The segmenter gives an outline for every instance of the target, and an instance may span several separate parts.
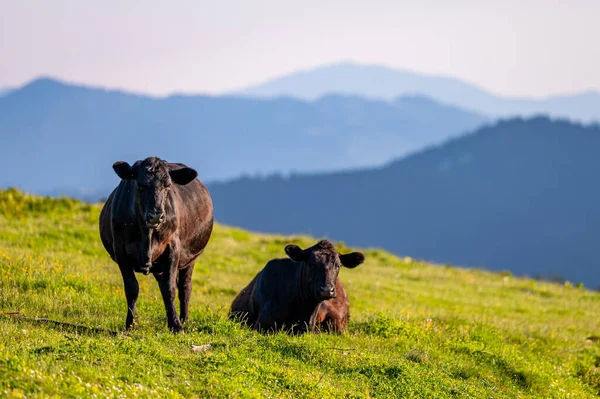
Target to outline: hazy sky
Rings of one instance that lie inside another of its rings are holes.
[[[600,0],[520,0],[392,1],[262,0],[258,1],[200,0],[0,0],[0,87],[19,85],[39,75],[49,75],[73,82],[105,86],[161,95],[177,91],[217,93],[239,88],[297,70],[348,60],[461,78],[498,94],[532,96],[600,89]]]

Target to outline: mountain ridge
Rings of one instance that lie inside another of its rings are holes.
[[[345,62],[305,70],[285,75],[236,91],[240,94],[257,97],[274,97],[286,95],[304,99],[315,99],[328,92],[360,95],[369,98],[376,98],[390,100],[400,95],[422,94],[442,103],[455,105],[461,108],[495,117],[530,116],[537,114],[548,114],[552,116],[579,120],[587,122],[600,120],[600,91],[588,90],[578,93],[554,95],[537,98],[502,96],[496,95],[478,86],[453,77],[423,74],[417,72],[376,65]]]
[[[5,96],[9,94],[13,91],[16,90],[12,87],[7,86],[5,87],[0,87],[0,98]]]
[[[104,190],[114,184],[115,178],[110,167],[117,159],[132,161],[152,155],[189,164],[199,169],[200,175],[206,181],[230,178],[244,174],[264,174],[338,170],[376,165],[424,146],[473,129],[488,121],[486,117],[420,98],[407,98],[389,102],[332,94],[311,103],[292,98],[270,99],[251,99],[236,97],[176,95],[157,99],[124,92],[72,85],[44,77],[0,99],[0,154],[6,163],[17,163],[24,158],[31,160],[22,167],[0,179],[0,187],[15,186],[38,194],[56,190],[55,176],[64,176],[66,182],[87,192],[94,188]],[[69,164],[80,164],[81,168],[73,169]]]
[[[600,162],[595,155],[600,147],[600,127],[596,125],[573,124],[568,121],[538,118],[505,120],[379,167],[360,171],[253,179],[249,178],[209,185],[215,203],[219,203],[218,221],[257,231],[287,234],[303,233],[335,238],[356,246],[378,246],[400,255],[408,255],[431,261],[498,270],[508,269],[517,274],[550,278],[562,278],[596,287],[600,286],[595,237],[600,236],[600,188],[593,184],[595,171],[600,170]]]

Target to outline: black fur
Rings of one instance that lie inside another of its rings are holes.
[[[230,317],[242,321],[257,331],[272,331],[285,329],[300,333],[320,327],[320,325],[337,317],[340,323],[334,322],[334,329],[339,331],[343,329],[348,318],[349,302],[345,291],[338,277],[340,266],[352,268],[364,262],[364,254],[357,252],[341,256],[329,241],[324,240],[305,250],[293,244],[286,246],[285,251],[290,258],[271,260],[239,294],[232,303]]]
[[[196,177],[196,171],[181,164],[168,163],[158,158],[150,157],[131,166],[125,162],[116,162],[112,167],[122,180],[105,203],[100,216],[100,233],[103,244],[113,260],[119,265],[124,282],[127,307],[126,328],[130,328],[136,316],[136,306],[139,290],[135,272],[152,273],[158,282],[166,310],[169,329],[176,332],[182,329],[181,322],[188,318],[189,301],[191,294],[191,280],[195,259],[202,253],[210,238],[213,226],[213,208],[210,196],[205,186]],[[175,293],[179,289],[180,317],[178,317],[175,307]]]

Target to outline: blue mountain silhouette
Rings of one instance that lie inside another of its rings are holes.
[[[38,193],[67,194],[88,198],[103,196],[117,181],[110,165],[117,160],[133,161],[153,155],[195,166],[203,180],[229,179],[245,174],[260,174],[327,171],[379,165],[394,158],[476,128],[486,121],[486,117],[441,104],[422,97],[399,98],[389,102],[342,95],[330,95],[310,102],[289,98],[267,99],[203,96],[173,96],[166,98],[154,98],[122,92],[66,84],[52,79],[42,77],[0,99],[0,157],[5,165],[20,165],[0,176],[0,187],[15,186]]]
[[[520,119],[507,120],[391,163],[383,167],[351,172],[258,179],[246,178],[208,185],[217,208],[216,217],[221,222],[258,231],[289,234],[304,233],[338,239],[352,245],[382,247],[396,253],[443,263],[490,268],[496,270],[509,269],[516,273],[547,278],[564,278],[593,287],[600,286],[600,259],[597,254],[600,231],[600,186],[597,175],[600,170],[600,126],[587,126],[540,117],[526,120]]]
[[[363,65],[351,63],[341,63],[291,74],[270,81],[238,91],[239,94],[256,97],[268,97],[289,96],[307,100],[316,99],[327,93],[339,93],[363,96],[368,98],[390,100],[402,95],[420,94],[438,101],[478,113],[495,117],[528,116],[543,114],[586,122],[593,121],[600,121],[600,93],[592,91],[570,95],[554,96],[542,99],[515,98],[496,96],[474,85],[452,78],[426,75],[374,65]]]

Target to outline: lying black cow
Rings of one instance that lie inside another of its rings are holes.
[[[105,203],[100,216],[100,233],[103,244],[113,260],[118,264],[123,277],[128,309],[125,328],[130,328],[136,316],[136,302],[139,291],[138,283],[134,272],[152,273],[158,282],[165,305],[169,329],[175,332],[182,331],[181,323],[187,319],[192,286],[191,281],[195,260],[202,253],[210,238],[213,226],[213,208],[210,196],[205,186],[196,177],[198,172],[182,164],[168,163],[158,158],[150,157],[131,166],[125,162],[116,162],[112,167],[122,180]],[[179,291],[180,309],[180,320],[175,309],[175,296],[177,287]]]
[[[324,240],[305,250],[295,245],[286,245],[285,250],[289,258],[271,260],[239,294],[232,303],[230,317],[244,322],[255,330],[264,331],[273,331],[284,329],[299,333],[317,329],[328,329],[341,332],[345,326],[348,319],[348,310],[349,302],[344,289],[338,279],[340,267],[354,268],[364,262],[365,256],[359,252],[342,255],[338,253],[330,242]]]

